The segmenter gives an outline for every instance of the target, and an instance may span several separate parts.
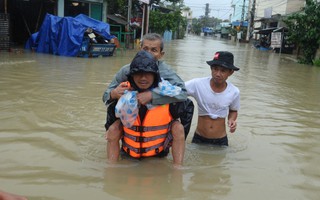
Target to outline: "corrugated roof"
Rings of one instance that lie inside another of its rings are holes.
[[[112,20],[119,24],[126,25],[128,24],[128,22],[119,17],[118,17],[114,15],[107,15],[107,18]]]

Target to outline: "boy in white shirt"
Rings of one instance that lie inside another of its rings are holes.
[[[234,71],[239,71],[238,67],[234,66],[234,57],[232,53],[225,51],[215,52],[214,59],[206,62],[211,68],[211,77],[197,78],[190,80],[185,83],[188,95],[194,97],[198,105],[198,120],[197,127],[192,140],[192,143],[202,143],[223,146],[228,146],[228,141],[226,127],[226,120],[231,133],[236,131],[238,111],[240,107],[240,92],[238,88],[231,83],[227,81],[228,77],[232,75]]]

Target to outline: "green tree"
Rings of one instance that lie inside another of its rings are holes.
[[[166,30],[170,30],[178,33],[178,37],[179,39],[183,38],[185,31],[187,23],[185,18],[182,16],[180,11],[179,10],[177,11],[173,11],[169,13],[163,13],[159,11],[152,11],[150,12],[149,21],[149,27],[152,32],[156,32],[160,34],[163,34]]]
[[[171,9],[172,11],[168,13],[163,13],[159,11],[155,11],[151,10],[149,17],[149,28],[152,32],[156,32],[160,34],[164,33],[165,30],[171,30],[174,32],[176,32],[177,38],[183,38],[186,30],[187,22],[185,18],[181,15],[181,11],[183,6],[183,0],[153,0],[152,3],[157,3],[161,5]],[[127,0],[107,0],[108,6],[108,13],[113,14],[115,13],[120,14],[125,17],[127,16]],[[164,2],[170,2],[170,5],[165,6]],[[138,0],[134,0],[133,3],[139,4]],[[133,8],[132,13],[135,14],[135,10]],[[175,4],[179,4],[178,6]]]
[[[200,16],[199,18],[193,18],[192,21],[192,32],[198,35],[200,35],[201,32],[203,27],[212,27],[214,28],[222,22],[222,20],[217,18],[211,17]]]
[[[192,26],[191,30],[194,34],[199,35],[200,35],[201,31],[201,29],[204,25],[204,24],[200,19],[194,18],[192,20]]]
[[[316,54],[317,49],[319,48],[320,40],[320,4],[315,0],[306,0],[306,5],[302,8],[300,12],[295,13],[287,17],[284,21],[286,23],[289,30],[289,40],[294,43],[298,46],[298,59],[300,63],[308,64],[312,65]],[[301,50],[302,55],[299,54]]]
[[[107,10],[108,14],[121,14],[123,16],[127,16],[127,8],[128,10],[127,5],[127,0],[107,0],[107,5],[108,3]]]

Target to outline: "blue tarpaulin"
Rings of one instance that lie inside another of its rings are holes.
[[[85,15],[81,14],[74,17],[60,17],[49,14],[46,14],[45,18],[39,31],[35,33],[30,37],[26,43],[25,48],[28,49],[32,49],[36,52],[41,53],[48,53],[56,55],[67,56],[77,56],[79,52],[81,45],[83,41],[85,31],[90,28],[95,32],[107,40],[109,40],[116,37],[110,34],[110,25],[106,23],[93,19]]]

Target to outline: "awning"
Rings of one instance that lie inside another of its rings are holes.
[[[119,24],[123,25],[127,25],[128,23],[128,22],[119,17],[118,17],[115,15],[107,15],[107,18],[112,20]]]
[[[232,26],[240,26],[247,27],[248,26],[248,22],[246,21],[241,22],[237,21],[233,21],[235,22],[232,22]]]
[[[280,27],[276,29],[272,32],[288,32],[288,28],[284,27]]]
[[[279,28],[275,27],[271,27],[273,28],[268,28],[259,30],[255,30],[254,33],[259,34],[267,35],[274,31],[275,30]]]

